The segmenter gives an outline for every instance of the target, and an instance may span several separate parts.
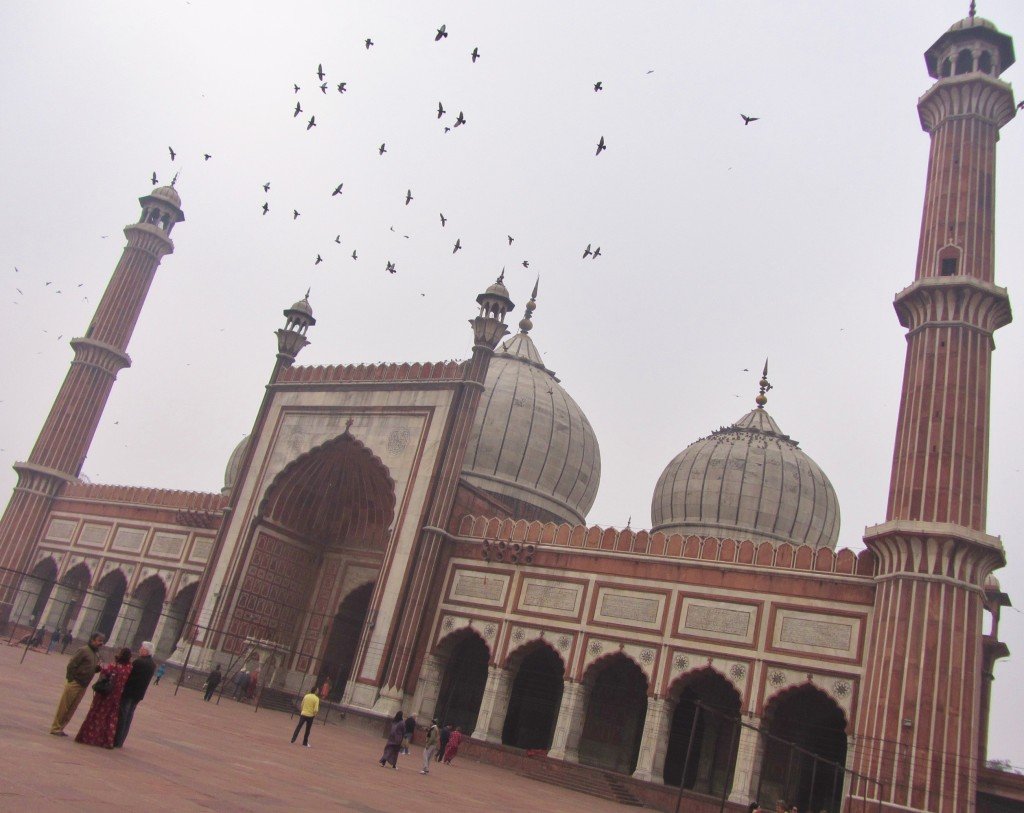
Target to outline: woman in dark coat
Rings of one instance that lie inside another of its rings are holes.
[[[403,721],[403,714],[399,710],[393,719],[392,723],[385,747],[379,762],[382,768],[387,762],[393,768],[397,769],[397,759],[402,742],[405,735],[405,725]]]
[[[109,748],[113,748],[117,727],[120,701],[125,684],[131,671],[131,650],[126,647],[120,650],[112,664],[106,664],[101,667],[99,680],[109,676],[111,690],[106,694],[95,691],[90,709],[75,739],[79,743]]]

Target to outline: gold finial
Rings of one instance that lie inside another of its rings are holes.
[[[499,284],[503,284],[504,277],[505,273],[505,268],[503,267],[501,272],[499,276],[496,281]]]
[[[766,393],[772,389],[772,386],[769,382],[767,377],[768,373],[768,361],[766,359],[759,384],[759,393],[755,399],[758,409],[763,409],[768,400]]]
[[[536,299],[538,293],[539,283],[539,276],[538,276],[530,298],[525,307],[524,317],[519,321],[519,328],[522,333],[527,333],[532,329],[533,325],[531,317],[537,306]]]
[[[973,19],[976,15],[976,0],[971,0],[969,10],[968,16]]]

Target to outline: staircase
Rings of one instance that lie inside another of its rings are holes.
[[[625,806],[644,807],[643,803],[631,793],[627,786],[614,774],[577,768],[568,770],[548,771],[535,769],[519,771],[521,776],[552,784],[570,790],[606,799],[611,799]]]

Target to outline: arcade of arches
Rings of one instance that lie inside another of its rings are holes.
[[[395,487],[383,462],[347,432],[296,458],[276,476],[261,503],[235,602],[220,648],[229,653],[242,653],[248,638],[272,642],[282,651],[283,667],[276,671],[279,685],[290,675],[314,677],[320,685],[330,680],[329,696],[340,699],[357,653],[376,581],[390,535],[395,508]]]

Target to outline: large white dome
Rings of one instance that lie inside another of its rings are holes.
[[[532,299],[520,324],[521,332],[499,346],[491,362],[465,456],[463,478],[473,486],[495,495],[510,506],[516,516],[581,524],[594,502],[600,479],[600,453],[597,439],[584,413],[545,365],[528,332],[533,327],[529,317],[536,305]]]
[[[840,528],[840,511],[834,488],[821,468],[788,437],[761,406],[749,412],[732,425],[720,429],[688,446],[668,464],[658,481],[652,501],[652,524],[654,530],[736,539],[835,548]]]

